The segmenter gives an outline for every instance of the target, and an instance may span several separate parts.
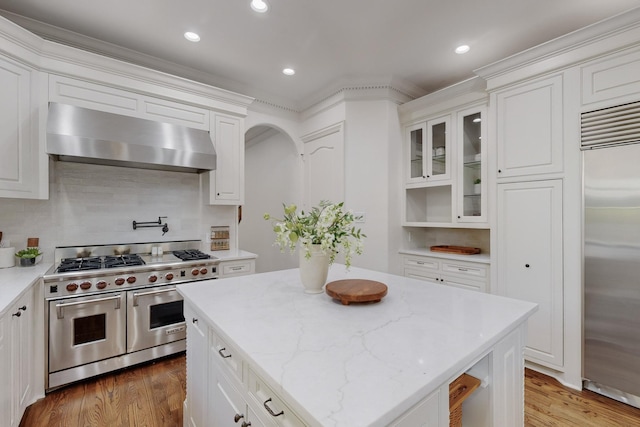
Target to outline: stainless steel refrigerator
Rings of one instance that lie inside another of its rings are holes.
[[[640,408],[640,143],[583,150],[584,249],[584,386],[589,389]]]

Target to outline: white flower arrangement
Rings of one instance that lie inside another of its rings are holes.
[[[350,267],[353,254],[361,255],[363,250],[362,239],[367,236],[352,225],[359,217],[355,217],[351,211],[343,211],[344,202],[338,203],[332,203],[328,201],[322,201],[307,214],[303,211],[298,213],[296,204],[287,205],[283,204],[284,210],[284,219],[275,218],[266,212],[264,219],[273,221],[273,229],[276,234],[275,245],[279,246],[282,252],[287,248],[293,253],[297,243],[301,243],[301,250],[305,250],[305,256],[308,260],[311,256],[310,245],[320,245],[322,252],[330,256],[330,265],[334,262],[336,256],[342,246],[346,268]]]

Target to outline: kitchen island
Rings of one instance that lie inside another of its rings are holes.
[[[527,318],[537,309],[534,304],[363,269],[332,265],[328,281],[352,278],[376,280],[388,285],[388,294],[378,303],[342,305],[325,294],[305,295],[296,269],[219,280],[213,285],[209,281],[180,285],[179,290],[184,297],[187,326],[187,398],[185,402],[185,425],[194,427],[223,425],[266,426],[448,426],[449,384],[465,371],[483,382],[466,403],[463,412],[477,426],[523,426],[523,353]]]

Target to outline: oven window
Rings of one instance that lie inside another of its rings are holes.
[[[153,329],[178,323],[183,322],[185,319],[183,313],[183,300],[150,306],[150,328]]]
[[[104,340],[106,337],[106,314],[101,314],[78,318],[73,319],[73,344],[78,345],[96,341]]]

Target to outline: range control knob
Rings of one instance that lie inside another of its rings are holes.
[[[174,274],[172,273],[168,273],[165,275],[165,279],[168,280],[172,280],[174,278]]]
[[[125,280],[124,278],[118,278],[115,280],[115,284],[118,286],[120,286],[124,284]]]
[[[66,285],[66,290],[70,292],[73,292],[77,290],[78,289],[78,285],[75,283],[70,283]]]
[[[193,269],[191,272],[193,276],[197,276],[200,272],[198,269]]]
[[[132,284],[136,282],[136,278],[135,276],[131,276],[127,278],[127,283]]]
[[[153,283],[157,281],[158,279],[157,275],[153,274],[148,277],[149,282]]]
[[[105,281],[100,281],[96,283],[96,288],[101,289],[101,290],[107,287],[107,282]]]
[[[206,268],[201,268],[200,270],[200,274],[205,275],[208,273],[208,269]]]
[[[91,288],[92,284],[91,282],[85,281],[80,284],[80,288],[84,290],[87,290]]]

